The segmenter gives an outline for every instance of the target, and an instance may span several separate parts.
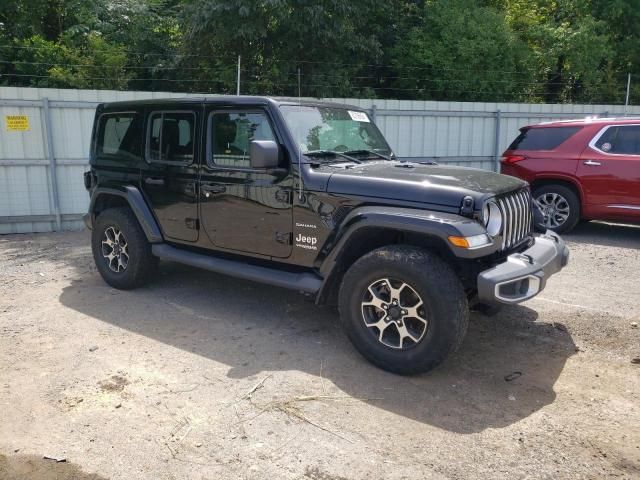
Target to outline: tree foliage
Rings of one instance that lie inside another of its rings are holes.
[[[444,100],[462,100],[489,101],[496,98],[507,99],[517,99],[521,94],[530,92],[527,81],[533,73],[531,54],[524,43],[509,28],[504,14],[492,6],[480,5],[475,0],[436,0],[425,4],[419,19],[396,45],[393,58],[398,71],[403,72],[396,82],[410,92],[414,89],[421,98],[438,98]]]
[[[361,0],[350,2],[340,0],[91,0],[14,0],[0,3],[0,84],[70,88],[124,89],[235,93],[237,57],[241,56],[242,93],[311,96],[334,97],[366,97],[474,101],[585,102],[621,103],[624,99],[627,73],[640,74],[640,0]],[[632,99],[640,92],[633,84]]]

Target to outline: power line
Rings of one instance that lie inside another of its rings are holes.
[[[124,49],[119,51],[128,55],[151,56],[188,58],[206,58],[210,59],[215,58],[237,58],[228,53],[229,56],[216,54],[215,56],[211,55],[192,54],[180,53],[165,53],[143,52],[138,52]],[[38,50],[44,50],[48,51],[50,47],[46,47],[34,45],[0,45],[0,49]],[[91,52],[98,53],[113,54],[114,50],[98,49],[92,49]]]
[[[386,68],[401,71],[405,70],[418,71],[436,71],[467,72],[475,69],[467,68],[451,68],[428,66],[402,66],[395,64],[355,63],[320,61],[299,60],[269,59],[264,63],[273,63],[291,65],[293,72],[297,71],[297,67],[304,64],[311,65],[340,66],[349,66],[359,68]],[[167,53],[137,52],[124,49],[120,52],[134,56],[153,56],[175,58],[199,58],[213,60],[228,59],[234,62],[237,60],[237,55],[227,54],[218,55],[220,54],[210,55],[178,53]],[[507,70],[479,69],[484,73],[495,73],[505,75],[529,75],[529,72],[520,70]],[[0,49],[45,50],[49,48],[33,45],[0,45]],[[91,52],[104,53],[113,53],[113,50],[106,50],[96,49]],[[176,69],[185,69],[189,67],[176,67]],[[194,69],[198,69],[201,67],[190,67]]]
[[[306,75],[312,77],[335,78],[345,78],[349,80],[369,79],[384,80],[414,80],[430,82],[436,82],[445,81],[451,83],[461,82],[467,80],[459,80],[442,77],[436,77],[396,76],[392,75],[388,76],[384,75],[380,76],[351,76],[345,75],[319,74],[313,73]],[[476,81],[479,83],[500,84],[498,83],[525,85],[563,86],[568,84],[566,82],[548,82],[544,81],[530,82],[523,82],[515,80],[500,80],[480,79]],[[621,84],[608,84],[618,86],[621,88],[627,84],[619,83]],[[297,74],[292,73],[288,76],[293,76]]]
[[[80,64],[56,62],[47,62],[13,61],[0,60],[0,64],[19,65],[33,65],[38,66],[61,67],[84,68],[131,70],[150,70],[154,71],[158,70],[165,71],[176,70],[201,71],[203,68],[193,67],[161,67],[139,66],[115,66],[88,64]],[[447,82],[455,84],[462,81],[441,77],[392,76],[352,76],[316,73],[309,73],[305,76],[313,78],[319,77],[324,78],[344,78],[350,80],[411,80],[432,83]],[[477,83],[488,84],[508,84],[513,85],[549,87],[552,86],[565,86],[568,82],[547,82],[541,81],[533,82],[525,82],[514,80],[502,80],[482,79]],[[621,88],[625,85],[619,84],[609,84],[609,86],[616,88]],[[240,72],[250,73],[252,69],[244,68]],[[152,78],[148,80],[166,80],[162,78]],[[229,72],[234,70],[230,65]],[[96,77],[96,79],[103,79],[103,77]],[[293,72],[288,76],[294,76]],[[174,81],[181,81],[177,79]]]
[[[523,96],[557,96],[557,93],[551,92],[502,92],[475,90],[458,90],[448,91],[444,88],[436,89],[414,88],[386,87],[354,86],[348,86],[337,84],[302,84],[306,88],[311,88],[348,89],[354,91],[361,90],[411,92],[436,93],[472,94],[487,95],[504,95],[514,97]],[[206,79],[195,79],[191,78],[181,79],[145,78],[103,77],[82,77],[82,80],[106,80],[116,82],[137,82],[146,81],[180,83],[202,83],[204,84],[229,83],[230,89],[232,86],[229,79],[212,78]],[[255,80],[247,80],[242,83],[253,85],[261,85],[272,89],[280,87],[289,88],[297,87],[297,83],[272,83]],[[32,78],[51,79],[60,81],[65,80],[52,75],[22,74],[6,73],[8,74],[0,74],[0,78],[5,77]]]
[[[137,66],[131,65],[117,66],[90,64],[80,64],[57,62],[37,62],[18,60],[14,61],[0,60],[0,64],[19,65],[29,65],[52,66],[91,68],[113,69],[152,70],[195,70],[202,71],[203,67],[188,67],[178,66],[168,67],[146,66]],[[249,71],[243,69],[244,73]],[[235,74],[235,69],[233,69],[233,70]]]

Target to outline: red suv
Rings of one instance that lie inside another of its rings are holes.
[[[559,121],[523,127],[520,134],[503,154],[501,172],[530,182],[534,199],[542,214],[537,216],[537,228],[554,230],[559,233],[570,231],[580,220],[606,220],[628,222],[640,222],[640,119],[588,119]]]

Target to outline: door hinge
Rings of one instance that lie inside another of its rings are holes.
[[[291,232],[281,233],[283,232],[276,232],[276,240],[278,243],[290,245],[292,242],[293,233]]]
[[[199,230],[199,220],[195,218],[186,218],[185,223],[187,228],[195,230]]]

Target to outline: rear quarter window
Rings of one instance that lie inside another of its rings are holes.
[[[509,150],[552,150],[556,148],[580,130],[583,127],[552,127],[548,128],[531,128],[523,130],[517,138],[510,144]]]
[[[126,159],[136,159],[141,157],[142,150],[141,139],[142,128],[140,116],[133,112],[127,112],[123,113],[107,113],[100,116],[98,127],[96,147],[96,153],[97,157],[118,157]]]

